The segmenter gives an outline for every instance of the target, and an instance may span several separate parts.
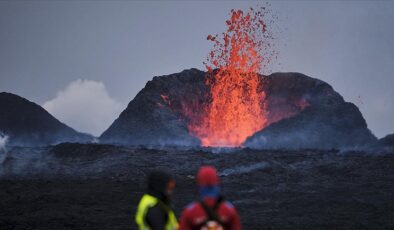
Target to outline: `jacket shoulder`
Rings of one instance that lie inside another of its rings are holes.
[[[189,203],[185,208],[184,211],[186,212],[194,210],[199,205],[198,202],[193,202]]]
[[[227,215],[237,215],[237,211],[235,207],[231,202],[227,201],[226,201],[224,202],[223,202],[220,208],[224,213],[227,213]]]
[[[225,201],[224,203],[223,201],[223,204],[226,208],[231,209],[235,209],[234,205],[229,201]]]

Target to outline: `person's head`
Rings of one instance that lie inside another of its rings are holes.
[[[220,185],[219,187],[220,182],[219,175],[218,177],[217,170],[212,166],[202,166],[199,170],[197,174],[197,183],[199,188],[200,194],[203,198],[207,198],[208,197],[212,198],[216,198],[220,196]]]
[[[148,190],[152,195],[156,196],[164,201],[169,201],[173,192],[175,188],[176,183],[175,180],[171,174],[167,172],[163,171],[153,171],[149,174],[148,179]]]

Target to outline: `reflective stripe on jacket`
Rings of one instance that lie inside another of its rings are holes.
[[[161,201],[155,197],[148,194],[145,194],[141,199],[141,200],[138,206],[136,215],[135,220],[139,228],[139,230],[151,230],[150,226],[147,225],[146,220],[146,216],[148,212],[148,210],[156,205],[160,205],[164,211],[168,214],[168,219],[166,225],[166,230],[177,230],[178,228],[178,223],[174,213],[171,208],[166,205]]]

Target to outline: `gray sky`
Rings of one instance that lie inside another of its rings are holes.
[[[202,63],[212,44],[206,40],[206,35],[223,31],[230,8],[246,9],[259,3],[251,1],[167,1],[121,1],[117,2],[95,1],[0,1],[0,90],[18,94],[42,105],[57,117],[75,129],[99,135],[148,81],[154,76],[174,73],[192,67],[203,69]],[[277,24],[280,29],[278,42],[280,55],[272,71],[296,71],[324,80],[330,84],[349,101],[357,103],[372,130],[379,138],[394,131],[394,1],[344,1],[277,1],[270,4],[279,17]],[[83,97],[88,90],[85,102],[75,102],[74,94]],[[97,120],[89,123],[89,116],[99,116]],[[94,109],[85,109],[90,104],[95,104]]]

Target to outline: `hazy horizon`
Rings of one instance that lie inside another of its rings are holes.
[[[244,9],[255,6],[260,2],[250,1],[171,1],[166,2],[152,1],[101,1],[97,2],[83,1],[0,1],[0,90],[17,94],[41,105],[60,120],[78,131],[87,132],[97,135],[102,133],[153,76],[165,75],[192,68],[204,69],[203,62],[212,44],[206,40],[207,35],[223,32],[231,8]],[[275,64],[271,66],[272,72],[299,72],[327,82],[348,101],[355,103],[360,109],[373,133],[380,138],[394,132],[394,38],[394,2],[382,1],[345,1],[276,1],[271,3],[271,8],[280,18],[275,23],[279,29],[277,43],[280,54]]]

